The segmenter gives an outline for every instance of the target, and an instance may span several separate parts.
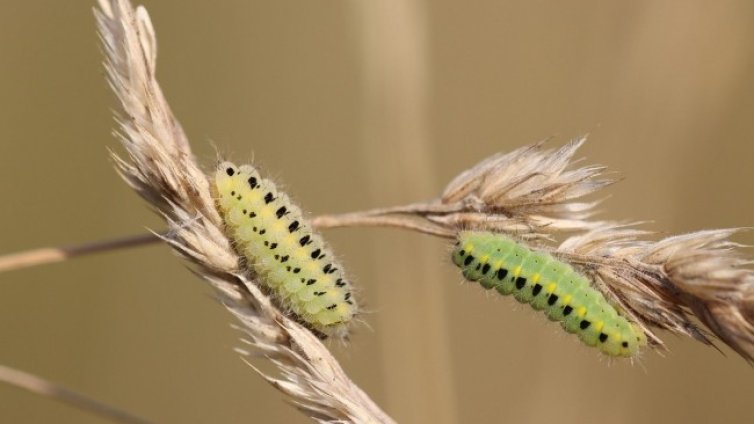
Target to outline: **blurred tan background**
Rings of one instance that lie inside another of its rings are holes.
[[[654,221],[646,227],[671,234],[705,228],[754,225],[754,3],[747,1],[532,2],[528,1],[427,2],[304,0],[191,2],[174,0],[146,1],[160,41],[159,78],[201,161],[212,166],[216,148],[237,162],[253,158],[311,213],[342,212],[433,198],[455,174],[494,152],[509,150],[554,134],[556,146],[583,132],[593,134],[580,155],[620,172],[626,180],[611,188],[601,217]],[[399,422],[575,422],[750,423],[754,370],[725,347],[722,354],[689,340],[666,336],[671,351],[663,356],[648,351],[639,366],[607,361],[527,308],[465,284],[446,258],[448,247],[438,239],[386,229],[347,229],[326,233],[363,293],[370,328],[359,326],[348,349],[332,344],[349,375]],[[0,362],[59,382],[162,423],[307,422],[232,352],[239,343],[228,314],[212,300],[210,291],[161,245],[0,275]],[[39,0],[32,2],[0,2],[0,253],[133,234],[161,223],[113,172],[106,149],[117,145],[111,137],[113,100],[104,81],[90,1]],[[0,422],[100,423],[104,421],[43,398],[0,385]],[[754,234],[737,240],[754,244]]]

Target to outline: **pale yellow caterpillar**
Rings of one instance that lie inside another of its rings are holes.
[[[215,192],[217,205],[226,225],[226,233],[233,240],[236,250],[245,257],[248,265],[268,287],[280,304],[313,330],[325,335],[345,335],[345,326],[357,313],[357,306],[352,294],[352,286],[345,277],[342,269],[320,236],[314,232],[298,207],[294,205],[284,193],[278,192],[274,183],[260,177],[255,168],[249,165],[237,166],[229,162],[222,162],[215,172]]]

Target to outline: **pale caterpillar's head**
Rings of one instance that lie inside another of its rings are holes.
[[[261,177],[255,168],[249,165],[236,166],[234,163],[228,161],[224,161],[219,163],[216,170],[216,176],[217,180],[230,178],[241,174],[247,177],[249,183],[252,188],[259,184]]]

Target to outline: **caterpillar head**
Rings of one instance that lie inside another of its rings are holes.
[[[217,166],[216,175],[217,180],[221,180],[229,178],[243,176],[248,182],[251,189],[255,188],[259,183],[261,178],[256,169],[249,165],[237,166],[231,162],[227,161],[223,161]]]

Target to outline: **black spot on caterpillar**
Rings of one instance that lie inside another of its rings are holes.
[[[330,262],[323,268],[319,259],[330,253],[320,236],[314,233],[298,207],[291,203],[284,193],[279,192],[271,181],[261,178],[256,170],[248,165],[238,166],[224,161],[218,166],[213,187],[218,209],[226,225],[226,233],[233,240],[236,250],[246,258],[249,265],[275,296],[280,304],[317,332],[327,335],[345,335],[345,325],[356,315],[357,308],[350,298],[351,288],[337,264]]]
[[[534,309],[541,310],[552,320],[558,321],[567,332],[576,334],[586,344],[597,348],[607,355],[621,357],[632,357],[646,344],[646,338],[642,330],[635,324],[629,321],[610,304],[601,293],[591,286],[587,278],[579,274],[569,265],[545,253],[536,252],[503,235],[488,232],[468,231],[460,233],[452,255],[453,262],[460,267],[465,278],[471,281],[477,281],[487,289],[494,288],[503,295],[512,295],[520,302],[530,304]]]

